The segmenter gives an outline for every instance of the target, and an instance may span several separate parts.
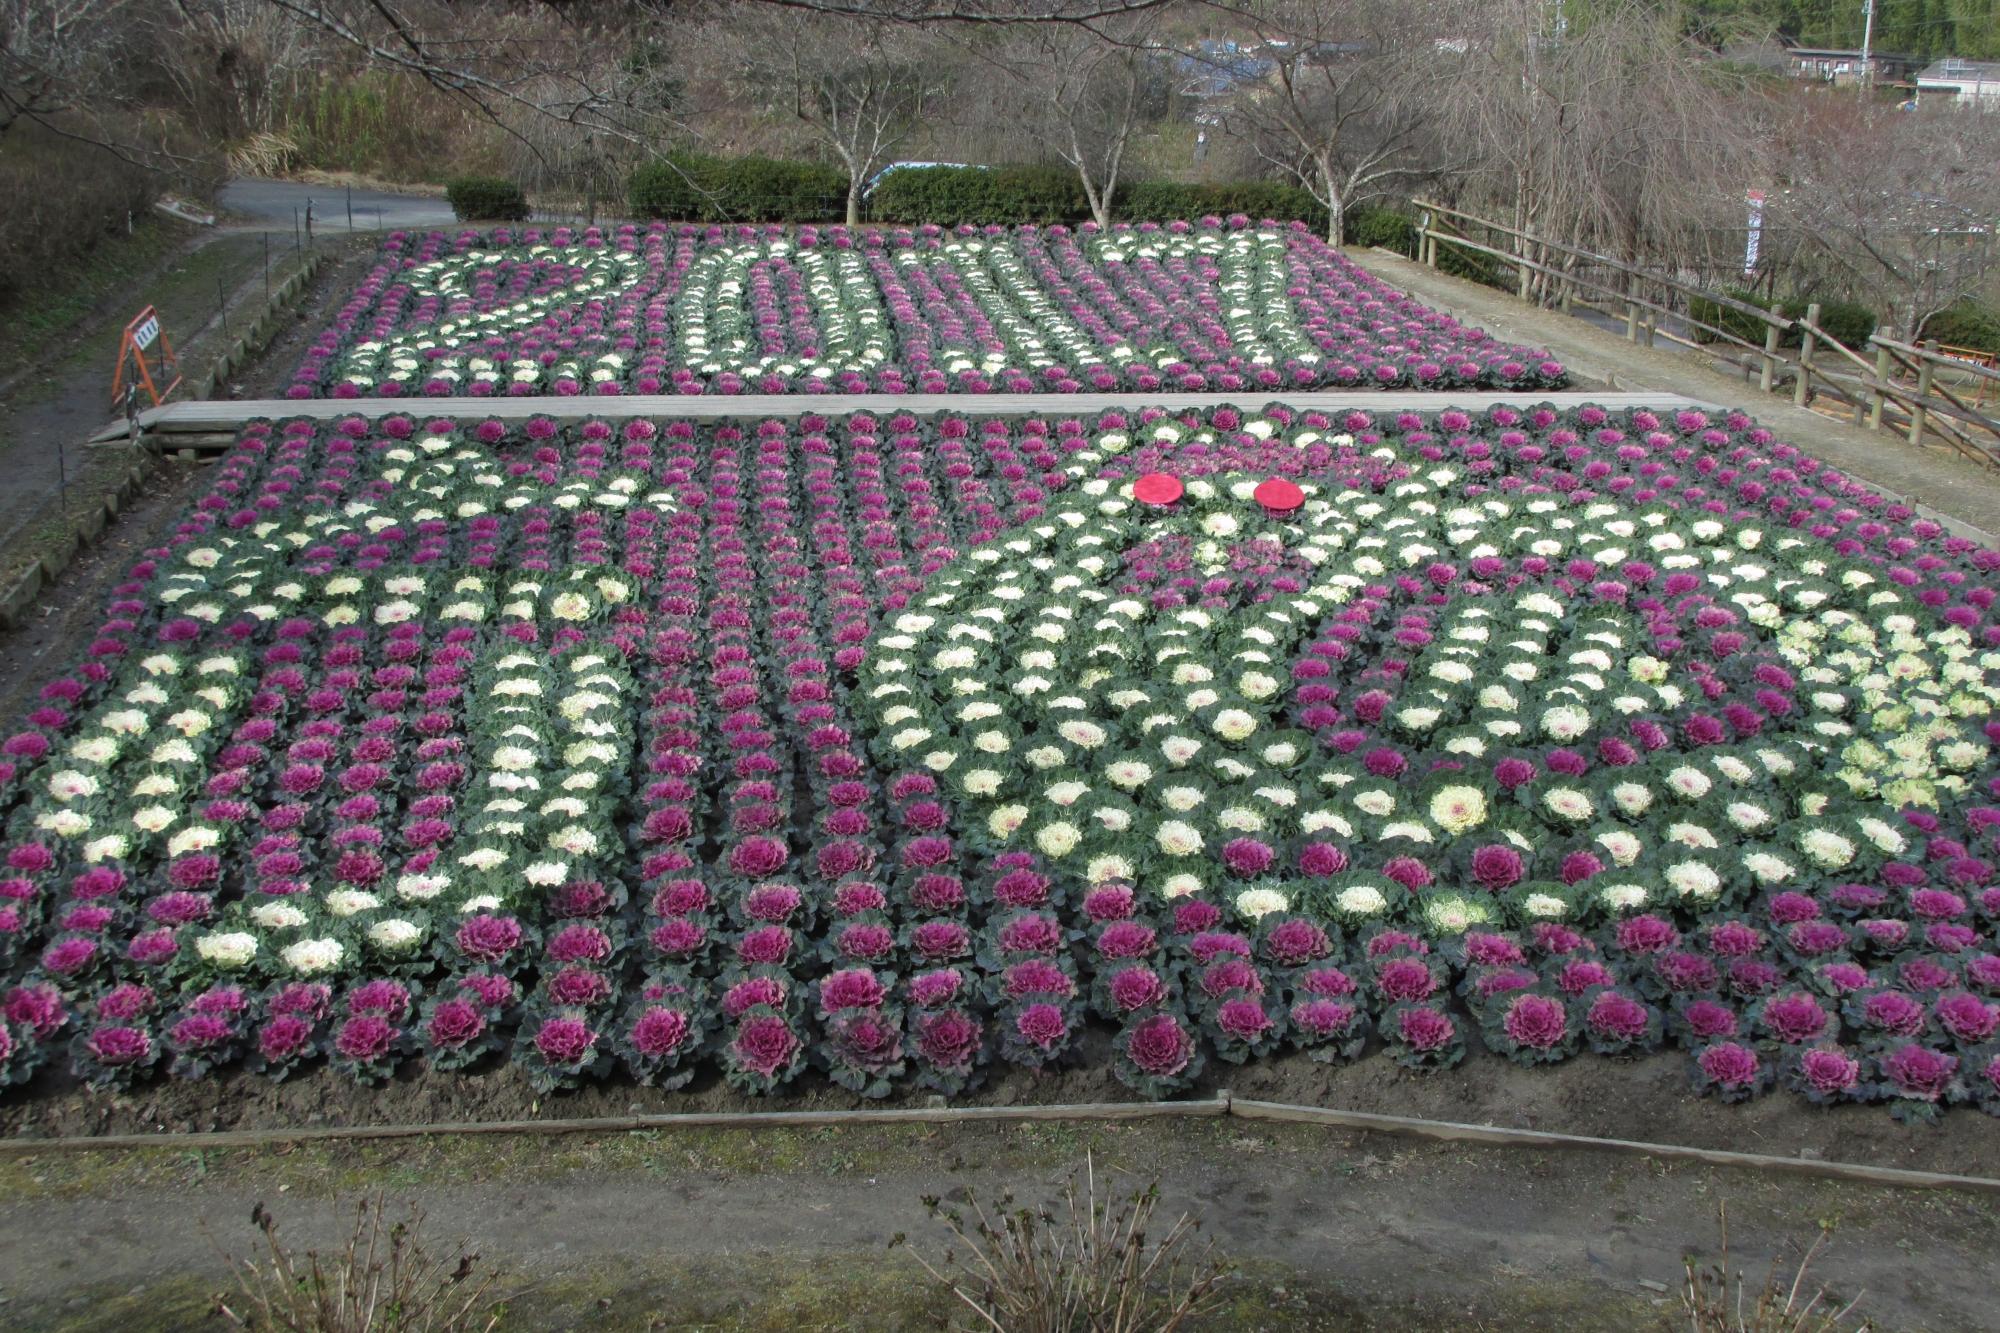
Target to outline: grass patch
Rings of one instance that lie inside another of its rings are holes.
[[[534,1286],[508,1302],[500,1329],[587,1328],[617,1333],[672,1329],[719,1333],[784,1333],[863,1329],[885,1333],[970,1328],[967,1316],[908,1259],[868,1250],[825,1256],[760,1253],[733,1260],[658,1258],[516,1277]],[[1668,1316],[1677,1308],[1581,1282],[1520,1280],[1500,1284],[1476,1307],[1439,1302],[1415,1290],[1405,1302],[1371,1299],[1281,1265],[1252,1262],[1232,1280],[1224,1307],[1199,1322],[1201,1333],[1249,1333],[1277,1328],[1319,1333],[1361,1333],[1368,1330],[1465,1333],[1525,1328],[1577,1331],[1616,1327],[1640,1333],[1679,1327]],[[61,1307],[9,1314],[61,1333],[155,1333],[212,1325],[208,1311],[222,1280],[204,1275],[181,1275],[134,1290],[82,1287]]]
[[[254,233],[224,235],[174,258],[187,233],[177,224],[163,222],[129,239],[121,238],[94,255],[89,272],[53,286],[43,298],[24,300],[0,322],[0,365],[31,364],[57,343],[56,354],[18,383],[7,405],[14,416],[82,385],[102,396],[105,418],[111,419],[110,386],[120,338],[126,322],[147,304],[155,307],[181,361],[182,374],[190,382],[200,377],[226,341],[247,332],[263,305],[262,291],[253,291],[212,328],[221,300],[230,298],[264,271],[264,238]],[[299,266],[290,242],[273,240],[270,255],[272,292]]]
[[[130,235],[114,234],[101,243],[73,270],[53,274],[0,308],[0,363],[19,366],[51,339],[63,336],[109,298],[144,279],[185,243],[193,231],[187,224],[149,217],[139,219]]]
[[[125,1190],[177,1188],[194,1184],[243,1185],[329,1197],[378,1185],[390,1191],[594,1173],[660,1177],[794,1175],[807,1178],[971,1169],[1042,1169],[1065,1165],[1092,1151],[1109,1165],[1143,1169],[1162,1147],[1193,1154],[1243,1150],[1240,1131],[1213,1120],[1171,1124],[1033,1124],[953,1127],[929,1126],[650,1130],[604,1136],[481,1135],[353,1143],[314,1143],[194,1152],[150,1148],[0,1157],[0,1196],[24,1201],[111,1195]],[[1308,1129],[1282,1140],[1282,1151],[1324,1153],[1326,1134]]]

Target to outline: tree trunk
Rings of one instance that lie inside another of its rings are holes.
[[[1112,187],[1109,182],[1101,189],[1094,183],[1088,170],[1079,164],[1078,173],[1092,217],[1099,227],[1108,229],[1110,225],[1110,192]]]
[[[1336,178],[1334,165],[1330,154],[1316,154],[1315,161],[1324,190],[1328,211],[1327,243],[1337,247],[1342,243],[1344,234],[1344,203],[1343,192]]]
[[[864,183],[863,177],[858,172],[850,173],[850,183],[847,195],[845,223],[850,227],[859,225],[861,221],[861,208]]]

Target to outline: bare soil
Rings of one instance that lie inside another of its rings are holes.
[[[23,620],[10,628],[0,628],[0,717],[12,723],[31,707],[37,691],[51,678],[78,660],[103,619],[109,586],[120,580],[145,549],[161,541],[200,490],[201,466],[164,458],[155,462],[140,492],[94,542],[83,548],[63,575],[40,595]]]
[[[17,1326],[140,1329],[200,1327],[205,1297],[227,1285],[223,1254],[246,1255],[258,1238],[247,1219],[261,1199],[292,1246],[330,1249],[347,1237],[355,1196],[381,1189],[393,1204],[421,1200],[426,1234],[445,1246],[457,1238],[530,1290],[503,1327],[861,1329],[972,1327],[890,1241],[900,1233],[935,1263],[947,1246],[919,1198],[1046,1201],[1087,1154],[1107,1195],[1161,1182],[1164,1218],[1192,1212],[1222,1257],[1243,1263],[1227,1308],[1201,1328],[1438,1329],[1685,1329],[1677,1296],[1685,1253],[1717,1254],[1719,1207],[1727,1206],[1732,1257],[1755,1291],[1775,1264],[1788,1284],[1806,1245],[1830,1230],[1804,1291],[1830,1283],[1840,1301],[1858,1296],[1877,1329],[1990,1329],[2000,1218],[1990,1200],[1938,1191],[1892,1191],[1609,1157],[1426,1145],[1309,1127],[1198,1121],[1141,1125],[945,1126],[872,1130],[682,1132],[552,1140],[462,1140],[239,1153],[67,1155],[0,1161],[0,1237],[8,1318]]]
[[[1780,1091],[1746,1105],[1727,1105],[1692,1094],[1684,1055],[1665,1053],[1632,1062],[1582,1056],[1554,1068],[1522,1069],[1491,1055],[1475,1054],[1456,1070],[1413,1074],[1377,1053],[1337,1069],[1294,1055],[1238,1066],[1210,1067],[1195,1097],[1225,1089],[1242,1098],[1602,1137],[2000,1177],[2000,1121],[1966,1108],[1948,1113],[1938,1128],[1904,1126],[1878,1107],[1820,1108]],[[913,1090],[878,1103],[865,1101],[809,1073],[784,1096],[746,1098],[708,1068],[687,1089],[667,1094],[619,1078],[555,1096],[539,1096],[516,1069],[501,1061],[480,1071],[447,1075],[414,1068],[382,1088],[360,1087],[323,1067],[279,1083],[235,1071],[198,1081],[158,1079],[126,1096],[109,1096],[76,1088],[65,1071],[49,1070],[0,1106],[0,1132],[15,1138],[323,1126],[417,1124],[755,1110],[813,1110],[937,1104],[931,1095]],[[1092,1030],[1081,1044],[1071,1067],[1040,1075],[1011,1067],[984,1088],[954,1101],[963,1105],[1040,1105],[1134,1100],[1112,1073],[1108,1030]]]

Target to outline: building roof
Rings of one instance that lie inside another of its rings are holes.
[[[2000,61],[1976,61],[1955,57],[1948,57],[1932,64],[1916,74],[1918,82],[1947,82],[1951,83],[1980,82],[2000,84]]]

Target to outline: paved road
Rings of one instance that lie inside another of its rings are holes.
[[[218,200],[232,221],[245,222],[258,229],[290,231],[311,200],[315,233],[349,231],[349,200],[352,204],[352,230],[362,231],[446,225],[455,220],[449,206],[442,198],[372,191],[258,178],[237,178],[224,185]]]

